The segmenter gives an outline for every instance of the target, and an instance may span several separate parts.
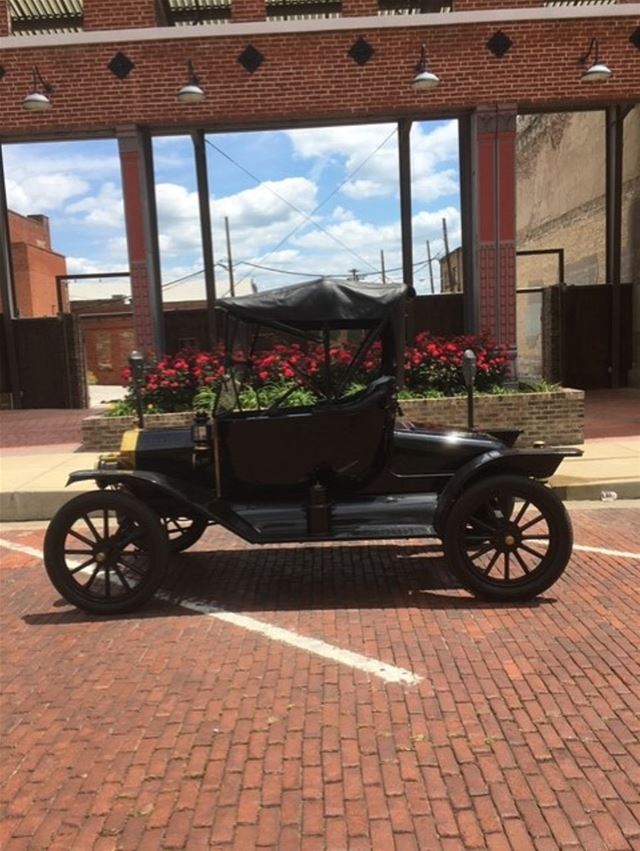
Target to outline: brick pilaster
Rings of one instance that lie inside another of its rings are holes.
[[[154,27],[162,23],[158,17],[158,0],[113,0],[113,2],[104,2],[104,0],[84,0],[83,7],[83,30],[100,30]]]
[[[118,137],[122,179],[124,208],[133,306],[136,346],[145,355],[152,353],[160,356],[164,351],[164,323],[160,282],[160,272],[157,223],[150,140],[146,134],[136,128],[119,128]]]
[[[512,105],[498,105],[490,107],[480,107],[476,112],[474,141],[476,148],[476,187],[477,209],[476,241],[479,302],[478,330],[491,336],[499,342],[514,348],[515,356],[516,331],[515,264],[516,258],[515,225],[516,204],[515,160],[516,110]]]

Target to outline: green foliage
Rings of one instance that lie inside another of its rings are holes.
[[[216,390],[210,386],[199,387],[193,398],[193,403],[192,407],[194,412],[203,412],[209,414],[212,412],[216,396]]]
[[[482,391],[480,395],[490,395],[505,396],[514,394],[519,392],[518,388],[514,387],[505,386],[497,385],[492,385]]]
[[[368,384],[356,382],[351,384],[345,389],[344,393],[344,397],[348,397],[359,393],[366,389],[367,385]]]
[[[317,404],[317,395],[305,385],[317,381],[318,387],[324,387],[324,350],[322,346],[293,343],[289,345],[274,344],[270,349],[249,354],[238,349],[225,357],[220,347],[210,352],[184,350],[172,356],[164,356],[148,366],[140,389],[145,411],[151,413],[166,413],[192,410],[210,412],[221,386],[227,390],[221,395],[228,403],[226,411],[236,406],[235,385],[226,381],[229,371],[235,369],[235,379],[238,383],[239,400],[243,410],[268,409],[289,392],[279,405],[289,408]],[[406,348],[404,358],[404,387],[398,394],[400,399],[429,398],[466,394],[462,373],[463,353],[468,347],[475,352],[477,359],[476,392],[503,393],[511,392],[503,387],[508,369],[507,349],[482,336],[465,336],[446,340],[423,333],[417,336],[412,346]],[[354,376],[356,380],[343,392],[343,398],[361,392],[380,373],[381,345],[378,340],[367,352]],[[347,373],[355,351],[350,340],[330,346],[329,357],[332,388],[336,388]],[[135,393],[130,369],[124,369],[123,379],[128,388],[127,398],[110,408],[108,416],[135,415]],[[536,392],[546,392],[556,387],[542,382],[530,387]]]
[[[111,417],[131,416],[136,413],[135,403],[131,398],[127,398],[114,402],[105,413],[104,416]]]
[[[443,391],[435,389],[428,389],[423,392],[418,391],[405,387],[398,391],[398,400],[430,399],[444,398],[445,394]]]
[[[266,384],[259,388],[246,387],[240,391],[239,397],[240,404],[243,410],[264,410],[269,408],[288,393],[278,407],[290,408],[314,405],[317,401],[316,396],[309,390],[301,387],[291,380],[287,382],[273,383]]]
[[[545,393],[556,392],[562,389],[560,384],[549,382],[543,379],[538,380],[522,382],[519,389],[523,392],[532,393]]]

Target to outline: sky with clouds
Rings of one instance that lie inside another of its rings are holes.
[[[354,269],[368,280],[380,280],[381,250],[389,279],[401,281],[401,245],[396,125],[378,124],[274,131],[207,135],[207,152],[218,294],[227,294],[228,281],[224,218],[229,218],[235,279],[241,292],[249,289],[252,279],[260,290],[323,275],[347,276]],[[126,270],[127,266],[119,159],[115,140],[4,145],[6,191],[10,208],[22,214],[41,213],[50,217],[53,248],[66,255],[69,273],[102,273]],[[204,299],[198,206],[192,144],[188,137],[154,138],[154,162],[164,300]],[[450,249],[460,244],[460,217],[457,121],[414,123],[411,133],[414,255],[416,289],[430,291],[425,241],[429,240],[433,257],[443,253],[442,218],[447,220]],[[129,292],[127,280],[108,280],[72,285],[72,298],[94,298]],[[439,263],[433,262],[435,289],[439,289]]]

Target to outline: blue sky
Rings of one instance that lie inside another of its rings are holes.
[[[207,135],[207,149],[216,262],[226,263],[224,216],[229,217],[236,279],[245,292],[253,279],[259,289],[297,282],[318,274],[346,275],[354,268],[369,280],[379,279],[381,249],[390,278],[401,280],[397,137],[393,123],[277,131]],[[119,162],[115,140],[8,145],[4,146],[5,173],[9,207],[23,214],[44,213],[50,217],[54,249],[66,255],[69,272],[84,273],[119,271],[127,268]],[[204,298],[196,185],[191,140],[186,137],[154,138],[154,157],[164,300]],[[433,256],[442,252],[442,217],[447,219],[451,248],[460,243],[457,121],[414,123],[412,130],[412,167],[414,262],[422,265],[426,258],[426,240],[430,239]],[[129,292],[127,281],[106,281],[72,286],[73,298],[104,296]],[[416,267],[416,287],[424,292],[429,288],[426,265]],[[216,267],[218,293],[224,294],[228,287],[226,269]],[[433,264],[438,288],[439,264]]]

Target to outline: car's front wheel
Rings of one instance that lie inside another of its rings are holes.
[[[165,514],[160,518],[168,539],[169,548],[172,553],[177,553],[187,549],[196,543],[201,537],[209,524],[208,520],[201,516],[182,513],[179,510],[171,514]]]
[[[122,492],[105,490],[81,494],[64,505],[53,518],[47,530],[44,545],[45,568],[53,585],[66,600],[81,609],[96,614],[118,614],[136,609],[151,597],[164,579],[168,564],[169,550],[167,537],[155,512],[135,498]]]
[[[572,530],[569,518],[562,502],[551,490],[539,482],[515,475],[500,475],[481,480],[463,493],[453,506],[445,523],[443,539],[445,558],[464,586],[478,596],[495,601],[514,601],[529,600],[549,588],[564,571],[572,552]]]

